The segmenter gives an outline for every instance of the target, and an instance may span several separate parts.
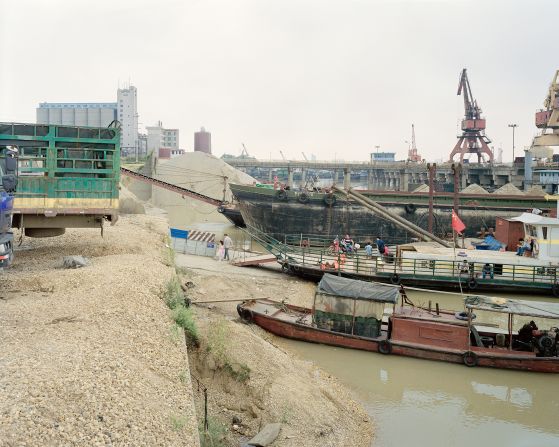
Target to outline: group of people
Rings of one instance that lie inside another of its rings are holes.
[[[531,256],[534,256],[536,242],[534,238],[530,236],[529,235],[526,239],[522,238],[520,238],[518,242],[517,247],[516,255],[519,256],[524,256],[526,251],[528,251]]]
[[[232,239],[227,235],[229,234],[224,234],[224,239],[219,241],[219,244],[217,252],[217,260],[219,261],[230,260],[229,252],[233,244]]]
[[[346,234],[344,238],[342,238],[340,242],[337,237],[333,243],[334,251],[338,253],[354,253],[361,248],[359,244],[355,243],[351,237]],[[384,257],[389,255],[389,250],[385,242],[377,235],[375,243],[377,247],[379,255]],[[371,259],[373,255],[373,246],[371,242],[372,241],[368,241],[364,248],[365,254],[367,259]]]

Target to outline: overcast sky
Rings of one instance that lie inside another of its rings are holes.
[[[550,82],[559,65],[556,50],[558,0],[431,0],[101,0],[0,0],[0,121],[34,122],[39,102],[115,102],[118,85],[130,82],[137,87],[140,122],[143,126],[162,120],[165,127],[180,128],[181,147],[192,151],[194,132],[202,125],[212,132],[213,153],[218,156],[225,152],[238,155],[244,142],[251,156],[280,159],[279,149],[289,158],[302,159],[301,151],[325,159],[365,160],[377,149],[396,152],[399,159],[405,158],[414,122],[418,149],[426,160],[446,159],[456,142],[457,126],[463,115],[463,99],[456,94],[460,69],[467,68],[473,92],[487,119],[487,134],[496,148],[503,147],[505,161],[512,160],[512,133],[507,124],[516,122],[516,156],[535,136],[534,112],[542,106]]]

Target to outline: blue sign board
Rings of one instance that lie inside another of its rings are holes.
[[[175,228],[170,228],[171,237],[173,238],[182,239],[188,239],[189,230],[182,230]]]

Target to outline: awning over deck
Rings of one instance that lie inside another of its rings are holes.
[[[325,273],[318,285],[317,291],[320,292],[343,297],[389,303],[397,303],[399,291],[396,287],[341,277]]]
[[[512,300],[508,299],[483,296],[469,296],[465,298],[465,306],[470,309],[476,309],[494,312],[504,313],[535,317],[559,319],[559,303],[541,302],[522,300]]]

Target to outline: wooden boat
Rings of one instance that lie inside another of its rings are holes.
[[[470,367],[481,366],[530,371],[559,373],[558,343],[559,339],[559,304],[505,299],[480,296],[466,296],[464,312],[453,312],[417,307],[406,297],[404,289],[382,284],[356,280],[325,274],[317,287],[312,309],[295,306],[264,299],[246,301],[236,307],[240,316],[246,321],[252,322],[276,335],[293,339],[361,350],[465,364]],[[494,324],[475,324],[474,310],[498,312],[507,316],[508,326],[505,330]],[[555,320],[555,325],[548,330],[539,330],[530,318]],[[514,331],[515,317],[521,317],[524,324],[519,331]]]

